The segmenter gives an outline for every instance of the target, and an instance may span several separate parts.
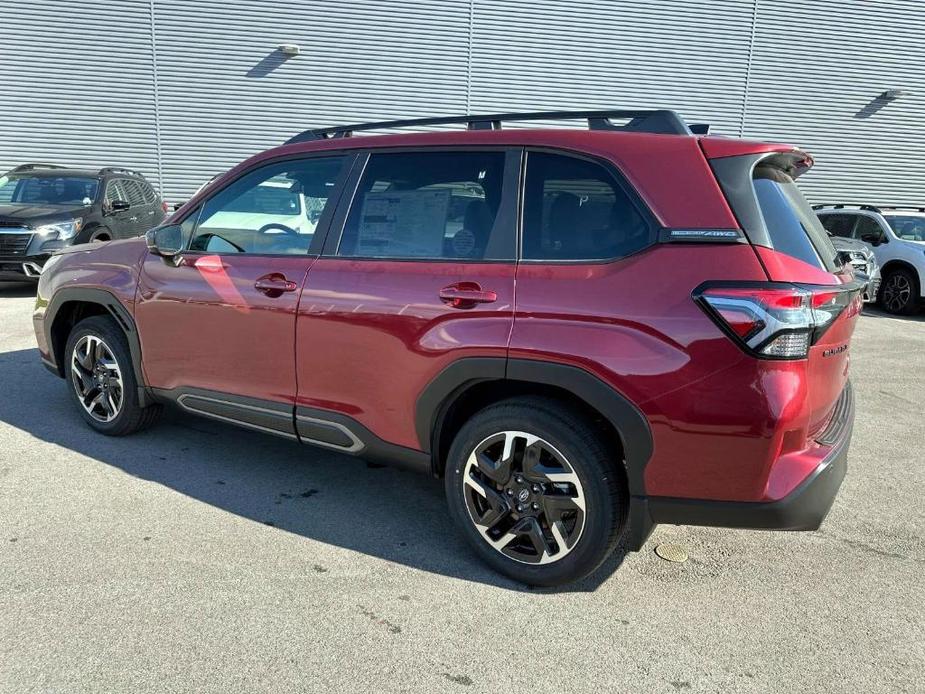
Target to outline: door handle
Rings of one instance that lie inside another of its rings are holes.
[[[257,279],[254,284],[254,288],[272,298],[276,298],[287,292],[292,292],[297,290],[298,286],[296,282],[289,280],[281,273],[270,273]]]
[[[497,293],[490,290],[483,290],[479,284],[474,282],[461,282],[442,288],[439,292],[439,299],[453,308],[465,309],[472,308],[481,303],[491,303],[497,301]]]

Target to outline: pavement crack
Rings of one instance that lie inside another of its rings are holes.
[[[372,622],[376,624],[387,628],[390,633],[395,634],[401,633],[401,627],[378,615],[373,611],[368,609],[362,605],[358,605],[361,614],[366,617]]]
[[[925,563],[925,560],[920,559],[902,554],[881,549],[863,542],[821,531],[817,531],[818,535],[841,543],[862,551],[882,557],[916,562],[917,563]]]

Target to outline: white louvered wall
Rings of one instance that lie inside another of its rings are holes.
[[[182,200],[209,177],[305,128],[366,120],[507,110],[653,106],[675,108],[691,122],[710,122],[717,133],[780,140],[804,146],[816,156],[818,166],[802,180],[812,200],[925,204],[925,39],[925,15],[916,1],[753,0],[407,0],[382,2],[126,0],[8,1],[0,5],[0,93],[4,116],[0,136],[0,170],[20,162],[41,160],[74,165],[116,164],[137,168],[161,188],[169,202]],[[907,90],[912,94],[886,105],[871,101],[889,87]],[[303,55],[287,59],[275,48],[282,43],[300,44]]]

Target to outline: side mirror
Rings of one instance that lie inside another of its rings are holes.
[[[145,235],[147,246],[150,252],[156,255],[167,258],[172,258],[180,253],[183,249],[183,234],[181,225],[177,224],[170,224],[172,225],[161,226],[150,229]]]
[[[127,201],[119,200],[115,200],[110,203],[110,210],[113,212],[125,211],[130,209],[130,205]]]
[[[882,243],[888,242],[885,237],[882,233],[870,233],[868,234],[863,234],[860,240],[873,246],[878,246]]]

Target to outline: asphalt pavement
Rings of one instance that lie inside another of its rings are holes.
[[[65,384],[40,366],[30,319],[34,296],[29,287],[0,284],[0,692],[223,692],[595,692],[921,692],[925,687],[925,439],[925,316],[899,319],[870,311],[860,319],[851,351],[858,414],[846,481],[820,532],[779,533],[659,526],[642,552],[613,559],[619,570],[562,590],[532,590],[491,573],[470,551],[449,523],[440,482],[175,412],[149,432],[122,439],[101,437],[86,427],[66,395]],[[681,564],[660,559],[653,549],[664,542],[683,546],[690,558]]]

